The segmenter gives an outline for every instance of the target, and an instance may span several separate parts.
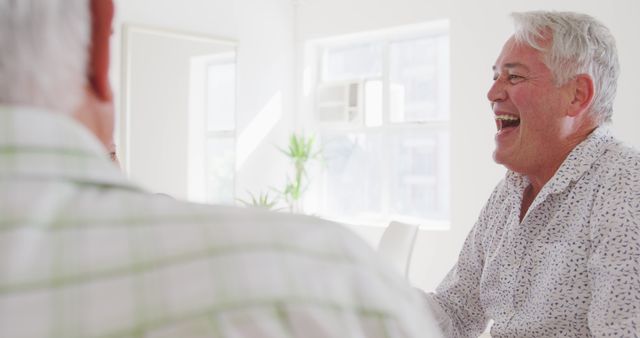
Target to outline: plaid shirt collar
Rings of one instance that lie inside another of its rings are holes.
[[[39,109],[27,107],[5,106],[0,105],[0,177],[66,180],[87,184],[110,186],[118,186],[129,189],[139,190],[128,182],[122,173],[110,160],[106,150],[88,130],[68,116]]]

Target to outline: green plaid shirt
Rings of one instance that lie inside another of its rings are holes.
[[[339,225],[314,218],[236,208],[195,205],[149,194],[128,182],[107,157],[104,149],[88,131],[68,117],[31,109],[0,106],[0,338],[87,337],[250,337],[351,338],[437,337],[431,318],[420,294],[389,268],[378,263],[376,255],[367,245]]]

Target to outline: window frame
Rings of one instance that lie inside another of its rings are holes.
[[[387,147],[384,151],[385,160],[382,175],[384,182],[382,187],[384,196],[381,200],[381,210],[376,217],[351,218],[347,219],[337,217],[331,213],[327,204],[328,194],[327,182],[328,178],[326,171],[321,175],[318,195],[319,213],[324,217],[333,219],[346,223],[385,226],[392,220],[418,224],[427,229],[442,230],[449,229],[451,213],[450,193],[451,187],[449,178],[450,166],[450,95],[448,90],[450,75],[449,59],[446,60],[447,72],[445,83],[447,87],[444,100],[446,107],[446,118],[430,119],[423,121],[413,121],[395,122],[391,121],[391,51],[393,43],[442,36],[446,36],[446,56],[450,55],[449,43],[450,39],[448,19],[432,22],[395,28],[379,31],[368,32],[333,38],[319,40],[315,42],[315,67],[316,75],[315,88],[332,83],[349,82],[362,82],[364,88],[367,81],[382,81],[382,126],[366,126],[364,115],[362,125],[336,124],[321,123],[317,119],[315,106],[312,110],[313,116],[312,121],[322,135],[326,132],[347,134],[356,133],[378,132],[389,135],[393,130],[409,128],[411,129],[428,130],[445,133],[448,139],[444,159],[438,159],[437,166],[442,167],[441,160],[447,161],[445,170],[439,169],[433,176],[439,181],[446,180],[435,188],[445,190],[437,194],[438,199],[442,198],[446,199],[441,210],[446,215],[441,219],[433,219],[396,214],[392,212],[390,203],[391,199],[390,190],[392,179],[390,175],[391,166],[389,162],[391,149]],[[328,81],[326,61],[330,49],[369,43],[382,43],[382,71],[380,75],[334,81]],[[442,152],[438,151],[436,156],[441,157]],[[362,114],[365,114],[365,108],[362,108]]]
[[[236,170],[237,148],[237,100],[235,99],[237,95],[237,67],[235,53],[232,55],[227,55],[209,60],[206,65],[206,69],[207,73],[205,87],[205,114],[204,118],[205,132],[204,140],[205,144],[205,158],[204,162],[205,182],[205,203],[223,204],[234,205],[236,197],[236,180],[237,174]],[[233,124],[232,128],[216,130],[209,130],[209,108],[210,106],[208,93],[210,89],[209,72],[210,68],[222,65],[233,65],[233,94],[234,100],[233,113]],[[211,168],[209,164],[210,160],[209,155],[209,141],[216,140],[227,140],[231,138],[233,145],[232,192],[231,201],[215,201],[210,199],[211,191],[211,187],[208,183]]]
[[[192,77],[191,84],[193,88],[190,99],[190,107],[189,138],[189,149],[188,160],[189,164],[188,187],[188,199],[200,203],[213,203],[210,196],[209,174],[210,170],[209,140],[225,140],[232,139],[234,156],[232,173],[233,177],[232,187],[233,191],[231,201],[215,202],[217,204],[226,204],[231,205],[235,204],[237,171],[236,173],[237,149],[237,68],[236,51],[198,57],[192,60]],[[209,76],[209,68],[220,65],[233,65],[234,69],[233,98],[234,102],[233,117],[233,127],[219,130],[209,130],[209,91],[210,87]],[[198,72],[202,76],[195,76]]]

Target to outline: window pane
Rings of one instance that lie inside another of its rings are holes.
[[[235,63],[219,63],[209,65],[207,77],[207,131],[225,131],[234,130],[235,126]]]
[[[380,35],[377,39],[364,43],[355,39],[349,46],[342,41],[340,47],[324,47],[321,58],[318,101],[318,114],[322,113],[327,101],[322,95],[326,88],[342,83],[355,83],[364,85],[358,92],[359,102],[357,106],[360,117],[357,121],[341,119],[342,123],[320,124],[326,165],[322,188],[322,211],[326,216],[361,224],[382,224],[391,220],[411,220],[415,222],[446,221],[449,217],[449,53],[449,38],[444,26],[431,28]],[[345,107],[341,102],[337,107]]]
[[[207,144],[206,183],[207,187],[206,192],[206,201],[209,203],[224,204],[233,204],[234,200],[234,181],[235,159],[235,142],[234,137],[215,137],[207,140]]]
[[[381,43],[371,43],[367,44],[361,44],[330,48],[326,50],[324,61],[323,81],[336,81],[360,79],[371,77],[378,77],[382,75],[382,53],[383,49]]]
[[[365,113],[365,125],[368,127],[372,127],[381,126],[383,123],[383,85],[382,81],[377,80],[373,81],[366,81],[365,84],[364,97],[365,103],[364,107]]]
[[[448,38],[444,36],[431,37],[390,43],[390,83],[389,87],[390,103],[390,119],[393,123],[423,121],[448,118]]]
[[[449,148],[447,133],[443,131],[418,129],[408,129],[402,128],[390,131],[388,139],[390,146],[389,152],[390,176],[389,195],[390,213],[415,217],[425,219],[448,219],[449,200],[448,196]]]
[[[381,136],[376,133],[371,132],[367,133],[355,133],[324,135],[323,152],[326,162],[326,188],[325,201],[326,209],[330,210],[331,216],[352,219],[366,214],[379,213],[382,208],[381,198],[383,185],[380,179],[382,175],[382,168],[377,164],[381,162],[381,155],[378,150],[381,144]]]
[[[448,219],[449,207],[449,139],[445,128],[441,130],[426,128],[407,127],[388,129],[383,131],[325,135],[324,153],[326,161],[325,206],[328,216],[359,222],[370,220],[379,220],[385,222],[407,216],[419,219],[442,220]]]

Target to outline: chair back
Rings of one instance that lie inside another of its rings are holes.
[[[385,230],[380,240],[378,247],[378,251],[380,255],[400,272],[403,276],[407,277],[413,250],[419,227],[418,225],[408,224],[395,221],[392,221]]]

